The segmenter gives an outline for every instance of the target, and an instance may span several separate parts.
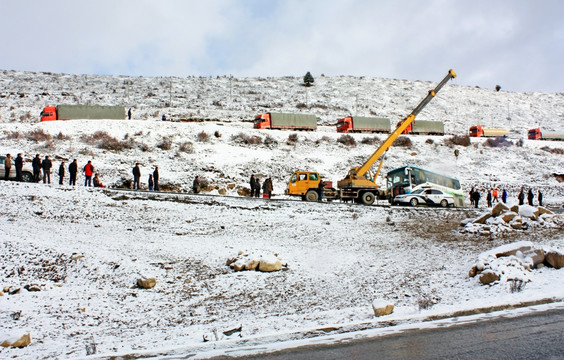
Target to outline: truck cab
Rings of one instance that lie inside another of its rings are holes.
[[[470,127],[469,132],[469,136],[472,137],[482,137],[484,134],[482,126],[478,125],[476,126],[474,126]]]
[[[348,133],[350,129],[354,128],[353,127],[352,118],[351,116],[340,119],[337,120],[337,132],[340,133]]]
[[[256,116],[254,122],[254,126],[252,126],[256,129],[267,129],[271,127],[271,122],[270,113],[265,113]]]
[[[43,109],[43,110],[40,115],[40,121],[50,121],[57,120],[57,108],[54,106],[48,106]]]
[[[528,131],[528,139],[533,140],[537,140],[541,138],[542,134],[540,128],[535,128],[537,129],[532,129]]]

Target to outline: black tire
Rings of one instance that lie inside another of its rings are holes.
[[[445,199],[443,199],[442,201],[441,199],[440,206],[444,208],[448,208],[449,206],[448,201]]]
[[[410,205],[413,206],[417,206],[418,204],[419,203],[417,198],[412,198],[410,201]]]
[[[317,191],[313,190],[308,190],[305,196],[305,200],[307,201],[314,202],[318,201],[319,197]]]
[[[27,172],[23,172],[22,175],[22,181],[27,182],[33,182],[33,175],[31,173]]]
[[[375,197],[373,193],[371,192],[366,192],[361,195],[361,202],[365,205],[371,205],[374,203],[375,199]]]

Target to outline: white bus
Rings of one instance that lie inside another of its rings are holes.
[[[443,191],[453,196],[455,207],[464,207],[464,194],[461,188],[459,180],[455,178],[430,171],[419,167],[409,165],[389,171],[387,175],[387,187],[389,196],[392,198],[400,194],[406,194],[418,189],[429,187],[435,188]]]

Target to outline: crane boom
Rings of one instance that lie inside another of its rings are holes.
[[[451,69],[445,78],[432,90],[430,90],[428,94],[418,105],[400,124],[371,156],[366,160],[364,164],[359,167],[350,170],[346,178],[338,182],[338,187],[341,188],[368,187],[373,187],[378,185],[371,183],[364,176],[379,158],[390,148],[393,143],[402,133],[415,119],[416,117],[446,83],[453,78],[456,78],[456,73]],[[374,182],[381,168],[382,163],[381,163],[374,177]]]

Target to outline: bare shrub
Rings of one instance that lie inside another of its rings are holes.
[[[56,135],[55,139],[58,140],[63,141],[67,140],[71,140],[71,137],[63,134],[62,132],[58,132],[60,133]]]
[[[192,154],[196,151],[194,151],[193,143],[191,142],[185,142],[181,144],[180,145],[178,151],[181,152],[185,153]]]
[[[366,137],[361,140],[361,144],[370,145],[375,145],[380,143],[380,139],[378,137],[374,136],[375,137]]]
[[[17,131],[12,131],[14,132],[9,132],[7,135],[7,139],[10,140],[16,140],[23,139],[24,137],[24,135]]]
[[[30,112],[29,112],[25,113],[26,114],[20,116],[20,121],[23,122],[29,122],[32,118],[32,116]]]
[[[149,145],[148,145],[144,143],[139,143],[138,147],[141,151],[146,152],[150,150],[150,149]]]
[[[130,141],[121,141],[115,138],[111,141],[104,142],[97,144],[98,148],[115,152],[121,152],[132,148],[134,144],[134,142]]]
[[[434,144],[434,140],[429,138],[429,140],[428,138],[425,142],[426,144],[430,144],[430,145]]]
[[[197,134],[197,140],[200,142],[209,142],[210,138],[209,134],[203,131],[201,131],[201,132]]]
[[[523,290],[525,283],[524,284],[523,280],[517,279],[511,279],[510,281],[509,279],[510,287],[510,291],[511,293],[520,292]]]
[[[106,132],[102,131],[98,131],[90,135],[83,135],[81,138],[82,141],[90,145],[96,146],[102,149],[111,151],[118,152],[132,148],[134,143],[131,141],[121,141],[113,137]]]
[[[269,135],[267,135],[263,141],[264,145],[277,145],[278,143],[278,141],[271,136]]]
[[[508,147],[513,145],[513,142],[512,142],[508,140],[504,137],[502,136],[501,136],[493,138],[489,138],[484,142],[484,146],[493,147]]]
[[[471,145],[470,137],[467,135],[457,136],[459,135],[453,135],[453,136],[444,140],[445,144],[453,146],[453,145],[457,145],[466,147]]]
[[[259,136],[250,136],[243,133],[240,133],[231,137],[231,140],[237,143],[240,143],[248,145],[254,145],[261,144],[263,139]]]
[[[521,138],[516,142],[516,146],[521,147],[525,146],[524,145],[524,141],[523,138]]]
[[[298,142],[298,135],[295,133],[293,133],[288,136],[287,144],[293,145],[294,144]]]
[[[434,302],[432,300],[428,299],[420,299],[417,301],[419,308],[419,310],[425,310],[431,308],[434,304]]]
[[[53,141],[52,140],[48,140],[42,145],[40,149],[43,151],[41,152],[48,152],[46,153],[53,152],[55,149],[55,145]]]
[[[322,143],[329,143],[333,140],[328,136],[325,135],[323,136],[315,142],[317,143],[315,144],[319,144],[318,145]]]
[[[215,131],[214,134],[215,137],[217,138],[221,138],[222,135],[221,134],[219,131]]]
[[[405,136],[399,136],[394,143],[394,146],[404,147],[408,147],[408,148],[412,146],[412,143],[409,137]]]
[[[350,135],[341,135],[337,140],[338,143],[348,146],[356,146],[356,140]]]
[[[167,151],[172,149],[172,141],[170,137],[166,137],[162,139],[162,141],[156,146],[162,150]]]
[[[552,148],[546,146],[539,149],[541,149],[541,150],[551,153],[551,154],[564,155],[564,149]]]
[[[46,133],[41,129],[37,129],[27,133],[27,136],[28,140],[35,141],[36,143],[51,140],[52,136],[50,134]]]

